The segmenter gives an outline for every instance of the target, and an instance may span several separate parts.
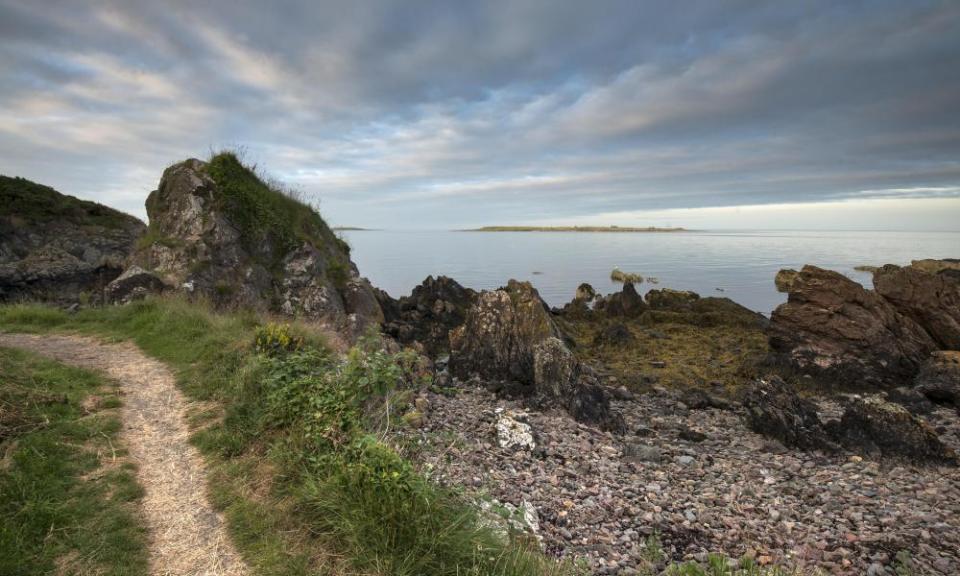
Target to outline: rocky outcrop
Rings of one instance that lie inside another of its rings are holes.
[[[608,393],[598,385],[595,374],[576,359],[564,343],[560,333],[538,293],[529,283],[511,280],[507,286],[498,290],[481,292],[467,313],[463,325],[450,332],[450,370],[453,375],[465,380],[476,376],[484,381],[503,384],[503,388],[527,398],[540,407],[562,407],[580,420],[618,431],[623,429],[622,419],[610,409]]]
[[[902,267],[893,265],[882,266],[873,275],[874,287],[877,293],[890,303],[902,314],[910,318],[925,329],[941,349],[960,350],[960,270],[950,267],[948,262],[938,268],[935,261],[924,261],[922,265]]]
[[[878,294],[837,273],[812,266],[805,266],[791,283],[788,301],[773,312],[768,329],[770,344],[777,362],[789,368],[828,382],[892,388],[910,381],[925,360],[938,346],[922,327],[910,318],[899,313],[895,307]]]
[[[169,289],[158,276],[137,266],[131,266],[118,277],[106,286],[106,299],[107,303],[123,304],[142,299],[148,295],[161,293]]]
[[[774,280],[777,291],[783,293],[788,293],[792,290],[794,283],[799,276],[798,272],[792,269],[780,269],[776,275]]]
[[[933,354],[922,367],[915,380],[915,386],[914,390],[934,402],[941,403],[949,403],[960,408],[960,351],[941,351]]]
[[[624,283],[620,292],[611,294],[605,297],[597,298],[593,308],[598,312],[601,312],[610,317],[619,318],[634,318],[638,317],[646,311],[647,306],[642,297],[637,291],[633,283]]]
[[[930,425],[913,415],[903,407],[876,397],[854,399],[847,407],[835,433],[839,442],[847,449],[871,457],[898,457],[921,463],[932,463],[957,464],[957,455],[941,441]]]
[[[157,275],[164,284],[186,293],[202,296],[221,307],[248,307],[324,321],[355,336],[385,319],[369,282],[361,278],[349,257],[349,247],[338,238],[314,210],[264,183],[256,174],[244,166],[231,154],[220,154],[205,162],[191,158],[165,169],[157,190],[150,194],[146,203],[150,224],[146,243],[135,255],[132,263]]]
[[[835,451],[840,449],[821,421],[816,406],[812,401],[799,397],[794,389],[776,376],[767,379],[757,381],[744,393],[743,404],[746,410],[746,422],[753,431],[776,439],[785,445],[805,450],[816,450]]]
[[[108,283],[121,273],[125,261],[133,251],[138,239],[144,232],[145,226],[136,218],[101,205],[61,194],[51,188],[23,179],[0,176],[0,302],[24,300],[41,300],[65,303],[81,301],[99,302]]]
[[[436,356],[449,351],[449,331],[463,324],[466,317],[466,312],[475,301],[477,296],[476,292],[461,285],[454,280],[445,276],[434,278],[430,276],[412,290],[412,294],[393,301],[384,291],[377,291],[376,295],[385,317],[384,331],[402,344],[420,343],[428,355]]]

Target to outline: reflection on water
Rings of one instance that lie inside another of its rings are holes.
[[[531,281],[548,303],[556,307],[570,300],[577,285],[586,281],[605,294],[620,288],[608,278],[614,267],[659,279],[659,287],[692,290],[704,296],[726,296],[766,315],[786,298],[774,289],[773,279],[779,268],[796,268],[808,263],[839,271],[869,286],[871,275],[853,270],[858,265],[907,264],[911,259],[960,257],[960,233],[753,231],[708,231],[673,233],[496,233],[429,231],[347,231],[342,233],[353,248],[352,255],[362,274],[394,297],[407,294],[428,275],[446,275],[473,289],[497,288],[511,278]],[[637,288],[644,291],[655,286],[645,283]]]

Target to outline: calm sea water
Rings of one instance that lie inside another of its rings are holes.
[[[446,275],[473,289],[492,289],[503,285],[511,278],[531,281],[550,305],[559,306],[569,301],[579,283],[588,282],[604,294],[621,288],[609,279],[613,267],[659,279],[659,285],[644,283],[637,288],[642,292],[657,287],[692,290],[704,296],[725,296],[766,315],[786,298],[775,290],[773,279],[779,268],[797,268],[809,263],[838,271],[869,287],[871,275],[853,270],[856,265],[905,264],[916,258],[960,258],[960,233],[910,232],[704,231],[676,233],[492,233],[432,231],[348,231],[343,233],[353,248],[352,255],[362,274],[394,297],[407,294],[428,275]]]

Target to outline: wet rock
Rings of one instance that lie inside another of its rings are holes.
[[[595,338],[594,344],[600,346],[609,346],[620,347],[625,346],[634,341],[633,335],[627,327],[622,323],[616,322],[605,327]]]
[[[118,277],[107,285],[106,290],[107,301],[111,303],[126,303],[143,298],[150,294],[160,294],[169,288],[157,275],[134,265],[129,268]]]
[[[915,379],[915,391],[935,402],[949,403],[960,408],[960,351],[940,351],[932,354],[923,366]]]
[[[899,312],[881,296],[837,273],[812,266],[804,266],[791,285],[788,301],[773,312],[767,331],[775,362],[785,367],[827,382],[883,387],[894,387],[910,382],[936,344],[921,326]]]
[[[874,287],[877,293],[889,302],[901,313],[910,318],[925,329],[936,342],[941,349],[960,350],[960,270],[945,267],[934,273],[913,266],[901,267],[893,265],[887,265],[878,269],[873,276]]]
[[[845,448],[865,455],[887,457],[891,456],[903,458],[922,463],[943,463],[956,464],[957,455],[941,441],[934,430],[924,421],[912,415],[903,407],[884,400],[878,397],[855,398],[844,412],[837,431],[839,441]]]
[[[816,406],[813,402],[799,397],[791,387],[778,377],[771,377],[766,380],[758,380],[745,393],[743,403],[746,410],[746,420],[749,427],[755,432],[774,438],[787,446],[808,450],[836,451],[838,447],[821,421]]]

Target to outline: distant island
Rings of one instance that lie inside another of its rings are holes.
[[[359,227],[349,226],[334,226],[332,229],[335,231],[371,231],[375,229],[372,229]]]
[[[486,226],[478,228],[463,230],[461,231],[476,232],[634,232],[682,232],[687,230],[681,227],[671,227],[667,228],[655,227],[632,227],[610,226]]]

